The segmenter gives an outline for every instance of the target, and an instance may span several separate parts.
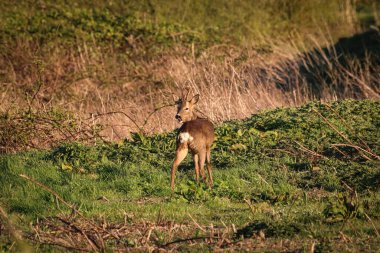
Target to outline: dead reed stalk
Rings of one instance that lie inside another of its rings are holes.
[[[370,54],[357,58],[344,56],[333,46],[324,46],[332,43],[328,38],[321,44],[321,40],[311,39],[314,49],[306,52],[296,43],[276,43],[269,41],[270,54],[263,54],[254,49],[240,49],[236,47],[224,45],[214,46],[203,51],[198,58],[186,57],[191,53],[182,48],[178,53],[166,54],[147,61],[135,58],[138,68],[128,66],[129,62],[118,59],[116,50],[111,50],[115,54],[108,54],[102,49],[88,45],[81,45],[67,52],[55,48],[47,55],[38,55],[39,62],[44,62],[44,71],[37,71],[41,64],[35,62],[32,52],[33,44],[17,44],[13,46],[21,51],[10,50],[8,54],[18,61],[19,69],[6,58],[0,59],[5,68],[7,82],[0,89],[1,98],[10,98],[1,100],[0,111],[4,113],[26,106],[25,101],[34,101],[33,105],[34,109],[52,106],[64,107],[68,111],[75,112],[79,123],[91,126],[103,125],[101,134],[106,140],[115,141],[128,137],[133,132],[155,133],[172,130],[178,126],[173,117],[175,109],[171,98],[184,84],[203,96],[199,108],[200,112],[216,123],[228,120],[245,118],[261,110],[286,106],[297,106],[313,100],[329,101],[348,98],[380,100],[380,75],[379,66]]]

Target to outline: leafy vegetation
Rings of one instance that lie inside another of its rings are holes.
[[[194,181],[194,172],[189,158],[179,168],[175,193],[171,193],[169,185],[169,170],[174,157],[175,132],[148,136],[136,133],[128,140],[118,143],[102,143],[92,146],[86,146],[79,143],[64,144],[51,151],[35,151],[14,155],[1,155],[0,202],[12,216],[17,216],[21,227],[36,219],[69,210],[46,190],[18,175],[25,174],[52,189],[66,201],[73,204],[87,217],[106,216],[114,222],[120,222],[127,213],[133,223],[145,220],[154,222],[157,218],[179,222],[190,222],[189,214],[201,224],[235,224],[239,229],[235,234],[235,239],[267,237],[267,248],[273,247],[277,241],[286,238],[301,242],[311,238],[317,243],[316,249],[324,250],[348,249],[352,247],[356,250],[375,250],[378,239],[376,235],[379,225],[380,202],[379,187],[380,179],[379,152],[380,103],[368,100],[360,101],[347,100],[330,104],[314,102],[299,108],[278,109],[257,114],[245,120],[227,122],[216,127],[217,137],[212,153],[215,187],[210,191],[204,183],[197,185]],[[337,242],[333,238],[341,235],[352,240]],[[370,238],[369,248],[363,248],[364,238]],[[164,240],[156,243],[168,243]],[[9,244],[4,244],[6,250]]]
[[[138,16],[129,14],[125,15],[116,15],[106,10],[97,8],[93,9],[81,8],[73,9],[68,6],[57,5],[51,4],[47,10],[35,10],[37,15],[31,15],[27,13],[19,15],[15,15],[15,13],[9,13],[3,28],[2,39],[3,41],[19,39],[20,38],[37,41],[42,45],[54,43],[57,44],[75,44],[77,40],[85,42],[91,42],[95,41],[103,45],[111,43],[117,47],[124,46],[134,47],[136,43],[144,43],[147,47],[150,45],[169,44],[177,38],[177,42],[183,43],[187,43],[199,40],[195,35],[183,33],[183,29],[180,25],[165,23],[154,23],[152,19],[144,19]],[[180,36],[176,36],[177,33],[184,34]]]
[[[128,44],[132,46],[135,39],[144,41],[149,44],[164,44],[176,41],[181,43],[206,42],[217,43],[223,41],[228,41],[238,44],[242,42],[248,43],[262,36],[267,36],[281,38],[297,31],[313,32],[319,24],[326,24],[335,32],[340,33],[344,28],[341,24],[350,18],[359,20],[357,25],[369,26],[377,23],[369,13],[379,10],[378,4],[371,5],[364,1],[359,1],[352,5],[339,0],[333,1],[320,0],[316,1],[309,0],[305,1],[224,1],[175,1],[158,0],[154,1],[135,1],[131,2],[115,1],[108,2],[94,1],[82,1],[70,5],[63,1],[42,1],[38,3],[5,1],[2,7],[1,35],[3,40],[9,36],[13,39],[25,37],[39,41],[41,44],[66,42],[75,43],[77,39],[88,42],[95,41],[99,43],[111,43],[117,46]],[[348,18],[344,15],[355,15]]]
[[[379,61],[379,2],[363,0],[351,1],[336,0],[180,1],[153,0],[133,1],[15,1],[4,0],[0,9],[0,114],[0,251],[29,251],[28,243],[37,251],[55,251],[61,248],[79,251],[110,251],[141,250],[202,251],[245,249],[260,251],[315,252],[337,251],[375,252],[380,244],[380,155]],[[212,154],[214,186],[211,191],[204,183],[196,184],[192,161],[189,157],[179,166],[174,193],[169,188],[169,172],[174,156],[176,134],[169,125],[170,95],[184,84],[203,95],[199,109],[218,122]],[[313,99],[326,101],[346,98],[375,100],[347,100],[331,103],[312,102],[298,108],[279,108],[250,115],[263,108],[301,105]],[[222,121],[237,118],[245,120]]]

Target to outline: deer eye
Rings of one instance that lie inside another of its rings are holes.
[[[190,110],[188,109],[190,108],[185,108],[186,111]]]

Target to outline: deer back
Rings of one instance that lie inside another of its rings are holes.
[[[187,144],[193,153],[197,153],[206,147],[209,148],[212,144],[215,138],[214,127],[212,123],[206,119],[198,118],[193,120],[185,122],[183,124],[178,131],[177,138],[177,145]]]

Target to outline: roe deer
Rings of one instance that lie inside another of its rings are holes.
[[[196,173],[196,181],[199,182],[199,175],[200,173],[204,181],[206,181],[204,170],[204,164],[207,159],[207,168],[209,179],[209,187],[211,188],[213,183],[212,176],[210,149],[215,137],[213,124],[207,119],[197,117],[194,111],[194,107],[199,99],[199,94],[196,94],[192,99],[188,101],[189,88],[185,90],[182,90],[181,98],[177,102],[178,107],[176,116],[175,117],[179,122],[184,124],[178,130],[176,142],[176,155],[171,172],[171,189],[174,190],[175,175],[177,168],[187,154],[189,149],[192,154]]]

